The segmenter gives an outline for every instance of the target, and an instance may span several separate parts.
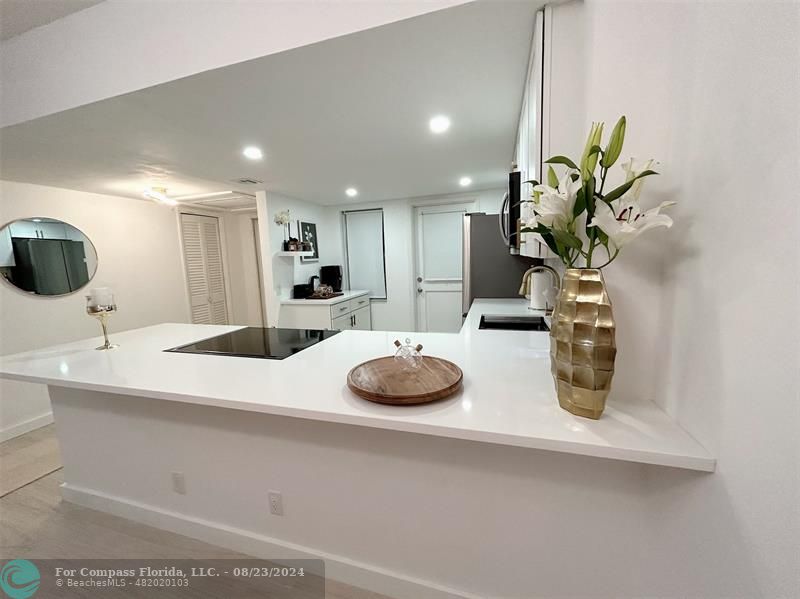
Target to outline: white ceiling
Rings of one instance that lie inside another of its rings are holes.
[[[98,4],[104,0],[0,0],[0,40],[4,41],[12,37],[19,35],[37,27],[51,23],[68,15],[85,9]]]
[[[474,189],[504,186],[512,157],[534,16],[540,2],[490,0],[469,4],[201,74],[2,129],[0,175],[5,179],[139,198],[145,186],[167,186],[169,195],[229,190],[248,191],[266,189],[326,205],[353,203],[343,192],[350,185],[359,189],[358,202],[459,192],[458,177],[471,176]],[[450,116],[453,127],[439,137],[428,132],[428,118],[439,113]],[[252,144],[263,148],[264,160],[252,163],[241,156],[241,147]],[[231,182],[244,176],[265,182],[259,185],[243,185]]]

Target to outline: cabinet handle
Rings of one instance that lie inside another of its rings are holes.
[[[357,303],[360,305],[366,303],[366,300],[361,300]]]
[[[347,306],[339,308],[339,311],[342,312],[346,311],[349,308]]]
[[[351,318],[351,325],[355,327],[356,326],[356,322],[355,315],[352,315]]]

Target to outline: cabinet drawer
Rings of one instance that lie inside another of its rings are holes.
[[[350,300],[351,310],[354,311],[366,307],[370,307],[370,302],[369,295],[364,295]]]
[[[332,320],[342,316],[348,314],[352,311],[351,300],[348,300],[335,304],[330,307],[330,312]]]

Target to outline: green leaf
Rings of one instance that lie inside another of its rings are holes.
[[[616,162],[620,155],[623,146],[626,127],[626,118],[623,114],[618,121],[613,130],[605,152],[600,161],[601,166],[605,168],[609,168]]]
[[[603,152],[602,148],[598,145],[594,145],[590,148],[589,155],[590,155],[598,153],[603,153]]]
[[[574,170],[579,170],[577,165],[571,160],[568,157],[560,155],[556,155],[545,161],[545,164],[561,164],[565,165]]]
[[[594,200],[595,192],[596,180],[593,175],[589,180],[585,182],[582,188],[587,216],[587,220],[593,216],[595,211],[595,204]]]
[[[558,178],[553,168],[550,164],[548,167],[548,174],[547,172],[548,182],[549,186],[557,189],[559,184]]]
[[[547,245],[550,250],[560,256],[566,255],[562,246],[558,244],[553,236],[551,229],[540,224],[538,224],[536,228],[525,228],[520,231],[522,232],[539,234]]]
[[[558,255],[560,255],[558,247],[553,236],[550,232],[540,233],[542,238],[545,242],[549,249]]]
[[[531,183],[534,187],[535,186],[539,185],[539,183],[537,180],[531,179],[533,180],[528,180],[523,182],[523,184]]]
[[[609,192],[603,196],[603,200],[610,204],[613,201],[624,195],[633,185],[635,181],[646,176],[659,174],[657,172],[650,170],[645,170],[637,176]]]
[[[583,245],[582,241],[574,235],[566,231],[553,229],[552,234],[556,241],[564,246],[579,250],[582,249]]]
[[[576,197],[576,201],[573,210],[573,218],[577,218],[586,208],[586,204],[585,200],[584,189],[582,188],[578,190]]]

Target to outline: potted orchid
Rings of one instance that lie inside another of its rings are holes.
[[[575,414],[597,419],[602,413],[610,389],[616,354],[614,317],[601,270],[617,258],[622,248],[646,231],[659,227],[672,227],[672,218],[660,212],[675,202],[664,202],[656,208],[643,210],[639,201],[644,178],[658,174],[652,169],[653,159],[638,164],[633,158],[622,164],[626,180],[606,193],[605,188],[609,173],[621,155],[627,121],[623,115],[616,124],[606,146],[602,146],[603,123],[593,123],[579,165],[564,155],[548,159],[547,184],[531,181],[533,190],[529,206],[534,214],[522,226],[521,233],[536,233],[566,266],[559,297],[553,313],[551,332],[551,367],[560,406]],[[552,165],[565,168],[560,179]]]
[[[284,228],[284,240],[281,248],[286,251],[292,250],[291,243],[294,240],[291,236],[291,221],[290,212],[288,209],[275,214],[274,219],[275,224]]]

